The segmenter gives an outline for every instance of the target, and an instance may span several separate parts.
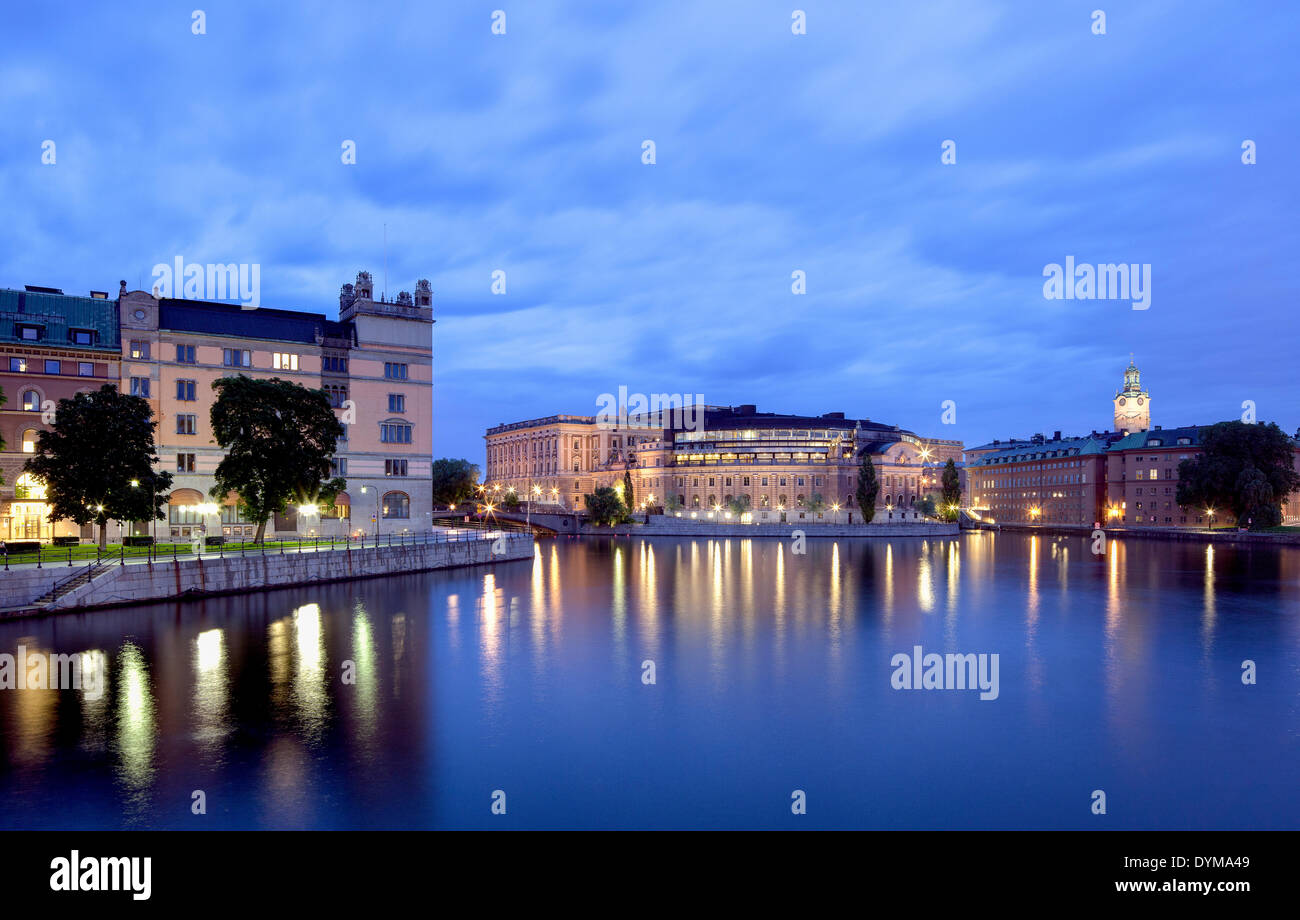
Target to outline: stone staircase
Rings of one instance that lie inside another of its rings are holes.
[[[114,561],[105,560],[97,563],[92,563],[65,579],[56,583],[49,591],[32,601],[32,607],[47,608],[56,605],[60,600],[88,585],[97,578],[115,569],[118,564]]]

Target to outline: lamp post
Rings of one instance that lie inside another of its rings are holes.
[[[365,494],[369,492],[374,492],[376,504],[375,525],[376,546],[378,541],[379,531],[379,523],[380,501],[379,493],[377,488],[363,485],[360,491]]]

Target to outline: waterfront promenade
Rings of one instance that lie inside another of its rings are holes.
[[[134,604],[169,599],[240,593],[281,587],[382,576],[530,558],[534,541],[530,534],[490,530],[436,530],[428,534],[378,537],[360,541],[301,542],[273,547],[210,548],[197,552],[131,556],[124,553],[73,565],[42,563],[10,564],[0,576],[0,618],[46,614],[88,608]]]

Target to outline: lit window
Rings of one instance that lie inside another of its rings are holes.
[[[37,433],[36,429],[26,429],[22,435],[22,451],[25,453],[34,453],[36,449]]]
[[[405,493],[397,492],[391,492],[384,495],[382,501],[382,518],[387,519],[409,519],[409,498]]]
[[[22,407],[24,411],[35,412],[40,412],[40,396],[38,392],[34,390],[27,390],[22,395]]]
[[[273,368],[279,370],[284,370],[297,371],[299,366],[299,356],[296,354],[284,353],[273,353]]]
[[[146,360],[150,359],[150,343],[147,341],[131,340],[129,347],[129,351],[131,359]]]

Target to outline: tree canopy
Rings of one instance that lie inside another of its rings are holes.
[[[855,497],[861,513],[865,522],[869,523],[873,520],[880,487],[874,462],[871,455],[864,449],[861,453],[861,458]]]
[[[212,497],[222,498],[231,491],[238,493],[240,506],[249,520],[259,524],[255,539],[261,542],[269,516],[284,511],[290,501],[328,504],[347,486],[343,478],[329,478],[338,437],[345,433],[324,392],[277,378],[259,379],[241,376],[217,379],[212,385],[218,396],[209,412],[215,440],[227,452],[216,468]]]
[[[100,526],[100,546],[106,545],[106,524],[109,520],[140,521],[162,518],[160,508],[166,504],[173,475],[153,469],[158,460],[154,437],[157,426],[147,399],[120,393],[114,385],[106,384],[97,391],[59,400],[50,430],[38,432],[35,452],[22,469],[44,482],[50,522],[67,518],[80,525],[94,523]]]
[[[1180,463],[1176,501],[1183,507],[1228,509],[1240,525],[1260,529],[1278,525],[1282,520],[1280,506],[1289,494],[1300,488],[1300,474],[1294,468],[1294,445],[1275,423],[1258,424],[1234,421],[1214,424],[1201,432],[1202,453]]]
[[[432,498],[435,505],[455,505],[473,498],[476,492],[480,471],[478,466],[465,459],[441,458],[432,462]]]
[[[596,489],[594,493],[585,495],[584,500],[588,516],[592,522],[598,525],[612,525],[625,522],[628,518],[627,509],[615,488],[603,486]]]

